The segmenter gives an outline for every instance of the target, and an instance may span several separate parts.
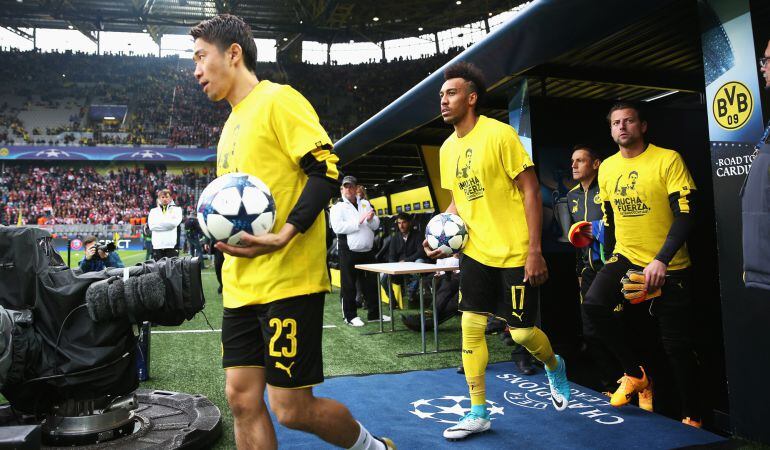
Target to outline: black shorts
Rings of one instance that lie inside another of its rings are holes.
[[[250,305],[238,308],[224,308],[222,328],[222,359],[224,368],[247,367],[265,367],[266,381],[271,386],[286,388],[297,388],[315,385],[323,382],[322,341],[323,317],[325,293],[317,293],[276,301],[262,305]]]
[[[463,254],[460,259],[460,289],[459,310],[497,316],[506,321],[511,328],[525,328],[534,326],[539,308],[539,288],[533,287],[528,283],[523,282],[524,274],[524,267],[506,268],[498,268],[485,265]]]

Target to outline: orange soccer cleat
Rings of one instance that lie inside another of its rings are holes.
[[[618,381],[620,385],[616,391],[612,394],[610,402],[612,406],[619,407],[624,405],[630,402],[634,395],[648,388],[650,383],[643,368],[640,366],[643,375],[642,378],[633,377],[626,374]]]
[[[702,422],[697,420],[695,420],[689,417],[685,417],[681,422],[685,424],[696,428],[701,428],[702,426]]]
[[[644,410],[649,412],[653,412],[653,384],[650,380],[648,387],[639,392],[638,399],[639,407]]]

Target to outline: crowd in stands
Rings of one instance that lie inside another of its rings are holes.
[[[212,103],[208,101],[194,78],[192,61],[173,56],[168,57],[55,53],[11,51],[0,51],[4,63],[0,72],[4,82],[0,89],[0,144],[99,145],[141,145],[214,147],[230,109],[226,102]],[[452,48],[448,52],[413,60],[406,59],[350,65],[329,65],[258,63],[258,76],[277,82],[290,84],[307,97],[318,113],[321,122],[335,141],[380,110],[460,52],[463,48]],[[58,108],[64,105],[78,112],[69,116],[65,123],[52,123],[29,130],[17,115],[32,108]],[[101,122],[88,120],[89,105],[127,105],[128,113],[124,120]],[[9,96],[20,99],[22,103],[6,101]]]
[[[226,102],[212,103],[203,94],[193,75],[193,62],[174,56],[169,57],[85,54],[81,53],[42,53],[34,51],[0,50],[4,63],[0,69],[4,82],[0,87],[0,145],[26,144],[51,145],[140,145],[214,147],[230,110]],[[188,169],[181,175],[174,175],[161,168],[124,168],[106,171],[85,165],[61,166],[24,162],[5,166],[0,173],[0,224],[16,224],[20,214],[24,224],[58,223],[121,224],[138,217],[144,217],[154,205],[156,188],[168,187],[174,191],[176,202],[186,210],[192,210],[196,191],[203,188],[214,175],[207,170],[199,173]],[[385,62],[372,60],[366,64],[340,65],[335,62],[329,65],[258,63],[258,78],[292,85],[310,100],[332,140],[337,140],[376,113],[460,52],[463,48],[452,48],[449,52],[413,60],[401,59]],[[89,119],[90,105],[126,105],[126,118],[100,122]],[[41,110],[62,110],[61,123],[24,123],[24,118]]]
[[[213,177],[213,168],[204,167],[198,171],[184,169],[181,173],[173,174],[161,167],[127,167],[98,171],[92,166],[65,166],[39,163],[31,164],[5,165],[0,173],[0,225],[16,225],[20,210],[23,224],[59,224],[63,223],[118,224],[129,223],[130,219],[146,217],[150,209],[155,206],[156,190],[167,188],[173,192],[175,202],[188,213],[194,210],[197,193],[204,188]]]

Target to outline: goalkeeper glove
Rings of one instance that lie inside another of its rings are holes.
[[[568,235],[568,239],[575,247],[580,248],[586,247],[591,245],[593,239],[585,234],[584,235],[584,231],[587,227],[591,226],[591,223],[586,221],[580,221],[573,224],[570,228]]]
[[[621,291],[625,299],[629,301],[632,304],[637,304],[653,298],[659,297],[662,289],[658,288],[652,292],[648,292],[645,287],[645,274],[641,271],[630,269],[621,280],[622,287]]]

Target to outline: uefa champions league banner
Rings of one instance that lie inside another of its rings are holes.
[[[68,239],[56,237],[52,239],[53,245],[56,251],[62,255],[66,255],[69,243],[71,251],[75,252],[84,250],[82,239],[78,238]],[[109,242],[115,242],[117,252],[124,250],[144,250],[144,241],[140,238],[121,238],[115,241],[104,239],[100,239],[98,243],[105,244]]]
[[[73,161],[102,161],[183,162],[216,162],[216,148],[176,148],[154,147],[114,147],[108,146],[100,147],[60,146],[17,146],[11,145],[0,147],[0,161],[7,160],[15,160],[20,161],[24,160]]]

